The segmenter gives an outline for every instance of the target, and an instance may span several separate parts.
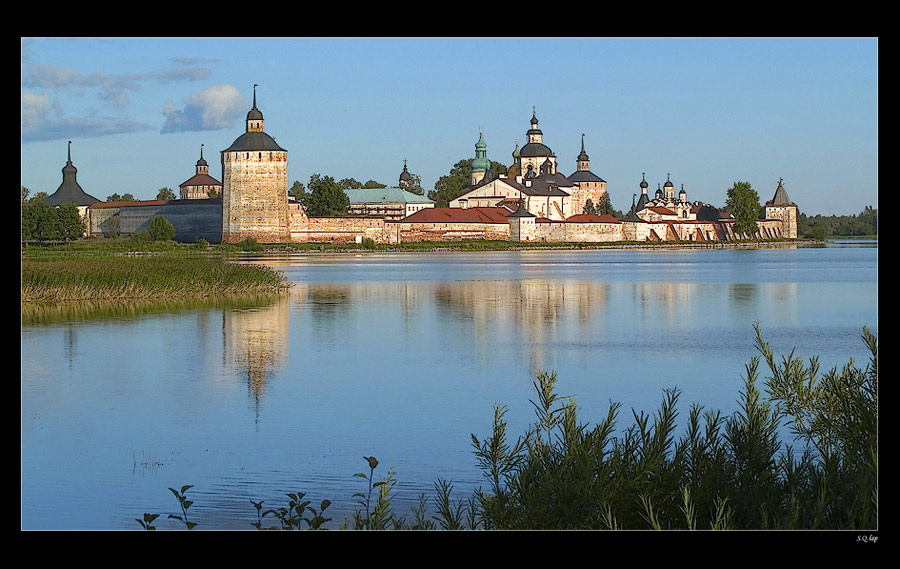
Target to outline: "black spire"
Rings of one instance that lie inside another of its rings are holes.
[[[584,146],[584,133],[582,134],[581,147],[581,151],[577,158],[578,161],[588,161],[590,157],[586,154]]]
[[[255,90],[258,84],[253,84],[253,104],[252,108],[248,113],[247,120],[262,120],[263,118],[262,112],[258,110],[256,100],[256,92]]]

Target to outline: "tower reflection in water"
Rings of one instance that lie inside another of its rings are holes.
[[[283,370],[287,362],[289,341],[289,297],[284,296],[267,305],[249,308],[224,309],[222,322],[224,345],[224,364],[246,378],[249,393],[252,398],[258,422],[260,402],[264,394],[270,373]]]
[[[620,334],[634,334],[636,339],[665,350],[667,338],[684,333],[714,334],[719,327],[771,314],[787,320],[796,319],[797,284],[793,283],[746,284],[654,282],[632,283],[530,279],[522,280],[320,283],[295,284],[289,295],[257,307],[226,309],[223,314],[224,363],[246,381],[257,415],[271,376],[288,369],[291,311],[298,315],[295,325],[309,329],[294,331],[298,341],[309,342],[324,350],[387,336],[396,339],[396,350],[422,349],[418,355],[424,365],[436,358],[432,350],[459,353],[486,367],[499,350],[530,368],[531,374],[559,368],[564,359],[601,346],[612,349],[626,341]],[[381,351],[376,356],[382,366],[398,354]],[[379,362],[360,363],[360,374]]]

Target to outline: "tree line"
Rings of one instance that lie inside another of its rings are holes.
[[[877,228],[878,218],[877,209],[867,205],[862,212],[856,215],[838,215],[824,216],[820,215],[810,216],[800,213],[798,217],[798,233],[799,237],[822,239],[835,236],[854,236],[877,235]]]

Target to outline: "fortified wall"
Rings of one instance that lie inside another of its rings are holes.
[[[208,198],[206,199],[156,200],[121,202],[97,202],[88,208],[88,233],[94,237],[109,237],[115,235],[127,237],[138,231],[146,231],[151,220],[157,215],[165,217],[175,227],[175,239],[180,242],[195,242],[202,238],[211,243],[222,243],[222,198]]]

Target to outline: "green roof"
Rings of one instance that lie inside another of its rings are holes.
[[[432,200],[397,187],[390,187],[388,188],[358,189],[348,189],[344,190],[352,204],[389,203],[434,203]]]

